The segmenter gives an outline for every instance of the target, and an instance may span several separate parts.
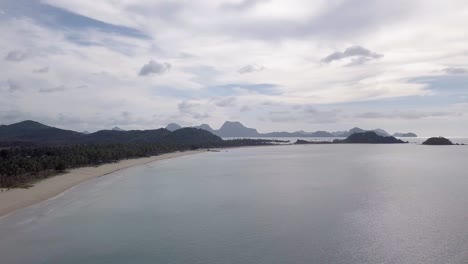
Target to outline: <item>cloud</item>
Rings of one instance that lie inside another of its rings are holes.
[[[65,32],[95,30],[112,34],[121,35],[136,38],[149,38],[146,34],[134,28],[105,22],[101,19],[97,19],[87,16],[86,12],[79,13],[79,7],[89,6],[89,2],[73,1],[47,0],[41,1],[19,0],[6,0],[6,6],[7,16],[12,17],[26,17],[38,25],[56,30],[62,30]],[[106,10],[102,9],[103,5],[94,5],[99,7],[101,12]]]
[[[171,64],[167,63],[159,63],[153,60],[150,60],[149,62],[142,67],[139,73],[139,76],[146,76],[156,74],[160,75],[170,70],[171,66]]]
[[[9,124],[13,123],[30,119],[30,114],[16,110],[9,110],[5,111],[0,111],[0,124]]]
[[[447,74],[457,75],[458,74],[468,74],[468,69],[464,68],[456,67],[448,67],[441,70]]]
[[[321,60],[324,63],[330,63],[334,61],[338,61],[347,58],[351,58],[351,61],[349,65],[356,65],[363,64],[371,60],[376,59],[383,57],[383,55],[369,50],[360,46],[351,46],[346,49],[342,52],[335,52],[325,57]]]
[[[456,70],[451,70],[451,74],[444,75],[424,76],[416,77],[408,80],[408,82],[413,83],[419,83],[425,85],[425,89],[433,91],[438,91],[436,92],[444,94],[451,93],[463,93],[467,94],[468,90],[467,91],[468,83],[468,74],[464,74],[458,69]]]
[[[22,86],[17,82],[13,80],[9,79],[8,79],[7,83],[8,81],[9,92],[13,92],[18,91],[22,89]]]
[[[246,105],[245,105],[241,107],[240,112],[247,112],[252,110],[250,106]]]
[[[10,61],[19,62],[24,60],[28,57],[27,53],[19,50],[12,50],[14,51],[10,51],[5,57],[5,60]]]
[[[205,119],[210,117],[209,113],[203,112],[199,112],[202,107],[202,105],[198,103],[195,103],[187,101],[183,101],[177,105],[179,110],[182,114],[186,114],[197,120],[201,119]]]
[[[234,97],[229,97],[225,98],[219,98],[214,100],[215,105],[219,107],[225,107],[234,106],[236,101],[236,98]]]
[[[38,91],[41,93],[49,93],[62,92],[66,90],[66,87],[64,85],[60,85],[62,86],[58,86],[53,88],[43,88]]]
[[[225,3],[221,5],[221,8],[226,10],[229,11],[244,11],[254,7],[261,3],[268,2],[271,0],[241,0],[240,2],[234,3]]]
[[[37,73],[45,73],[49,72],[49,67],[47,66],[44,67],[33,70],[35,71],[32,72]]]
[[[288,123],[292,122],[303,123],[321,123],[319,124],[335,123],[339,121],[341,109],[321,110],[309,105],[305,105],[300,108],[290,108],[294,111],[286,110],[280,110],[272,111],[268,112],[267,120],[277,123]]]
[[[468,56],[465,48],[468,41],[463,25],[468,24],[468,17],[463,13],[468,7],[468,1],[457,0],[449,5],[441,5],[435,1],[386,1],[364,0],[358,6],[353,0],[323,1],[292,0],[287,2],[275,0],[267,1],[238,0],[162,1],[135,0],[131,1],[51,0],[4,0],[1,7],[7,14],[1,17],[0,30],[2,37],[0,58],[6,63],[0,73],[0,111],[16,110],[34,114],[33,118],[57,120],[55,109],[62,109],[64,115],[81,118],[81,122],[66,124],[81,131],[101,128],[105,119],[126,122],[120,113],[132,109],[132,129],[141,129],[161,125],[151,117],[156,112],[159,120],[181,121],[187,124],[198,123],[191,119],[210,116],[206,123],[217,125],[234,116],[243,122],[256,122],[260,116],[267,121],[261,125],[267,130],[293,129],[290,123],[268,122],[268,112],[277,120],[294,120],[296,129],[339,129],[354,125],[378,124],[379,118],[357,119],[355,115],[362,112],[391,113],[394,108],[404,112],[416,109],[422,112],[453,111],[446,108],[455,103],[466,102],[468,74],[459,69],[442,70],[447,67],[465,67]],[[467,121],[467,117],[451,117],[446,121],[421,118],[412,122],[397,117],[387,121],[397,130],[412,126],[425,131],[447,131],[454,134],[464,133],[463,121]],[[11,59],[26,59],[18,63],[7,63],[8,52],[18,52]],[[425,39],[424,48],[418,47],[422,35]],[[426,14],[437,12],[437,20]],[[332,64],[343,66],[362,65],[358,67],[336,67]],[[377,60],[380,54],[385,54],[385,59]],[[346,109],[339,113],[333,108]],[[337,122],[317,125],[331,120]],[[434,28],[440,29],[435,35]],[[354,43],[362,45],[350,47]]]
[[[369,112],[359,113],[355,115],[356,118],[365,119],[405,119],[412,120],[429,118],[455,116],[460,115],[460,113],[456,113],[443,111],[432,111],[428,112],[420,111],[405,111],[407,112],[399,111],[394,111],[389,113],[387,112]]]
[[[265,67],[261,65],[251,64],[244,66],[239,69],[238,72],[238,73],[243,74],[255,72],[262,71],[266,68]]]

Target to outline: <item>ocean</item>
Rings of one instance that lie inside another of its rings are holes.
[[[0,264],[55,263],[104,263],[225,264],[348,263],[468,263],[468,146],[424,146],[413,144],[378,145],[352,144],[249,147],[210,152],[161,161],[131,168],[85,182],[48,201],[18,211],[0,219]]]

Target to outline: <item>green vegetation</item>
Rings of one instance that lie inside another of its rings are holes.
[[[308,141],[299,139],[293,144],[298,144],[302,145],[303,144],[331,144],[334,142],[328,141]]]
[[[153,156],[171,152],[192,150],[200,148],[213,148],[264,145],[272,145],[272,141],[257,139],[248,139],[224,140],[207,132],[198,137],[188,131],[181,131],[172,135],[166,139],[164,144],[149,144],[137,143],[115,144],[98,144],[48,147],[19,147],[5,148],[0,150],[0,188],[6,188],[27,187],[34,182],[65,171],[72,168],[76,168],[86,166],[94,166],[126,159]]]
[[[432,137],[421,143],[424,145],[454,145],[450,140],[443,137]]]

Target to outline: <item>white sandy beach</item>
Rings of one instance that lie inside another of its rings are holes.
[[[87,180],[115,172],[124,169],[135,166],[149,163],[161,160],[199,153],[207,151],[205,150],[193,150],[195,151],[178,152],[170,153],[146,158],[142,158],[123,160],[117,163],[106,164],[95,167],[85,167],[73,169],[66,173],[52,177],[36,183],[33,187],[26,189],[11,189],[0,192],[0,217],[22,208],[27,207],[54,197],[67,190]]]

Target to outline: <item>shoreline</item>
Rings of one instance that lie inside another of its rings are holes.
[[[0,218],[8,215],[18,210],[34,205],[52,198],[86,181],[132,167],[146,164],[158,161],[201,153],[208,152],[207,149],[189,151],[168,153],[156,156],[123,160],[116,163],[111,163],[105,164],[95,167],[84,167],[72,169],[68,172],[47,178],[35,183],[31,188],[18,188],[6,190],[0,192]]]

